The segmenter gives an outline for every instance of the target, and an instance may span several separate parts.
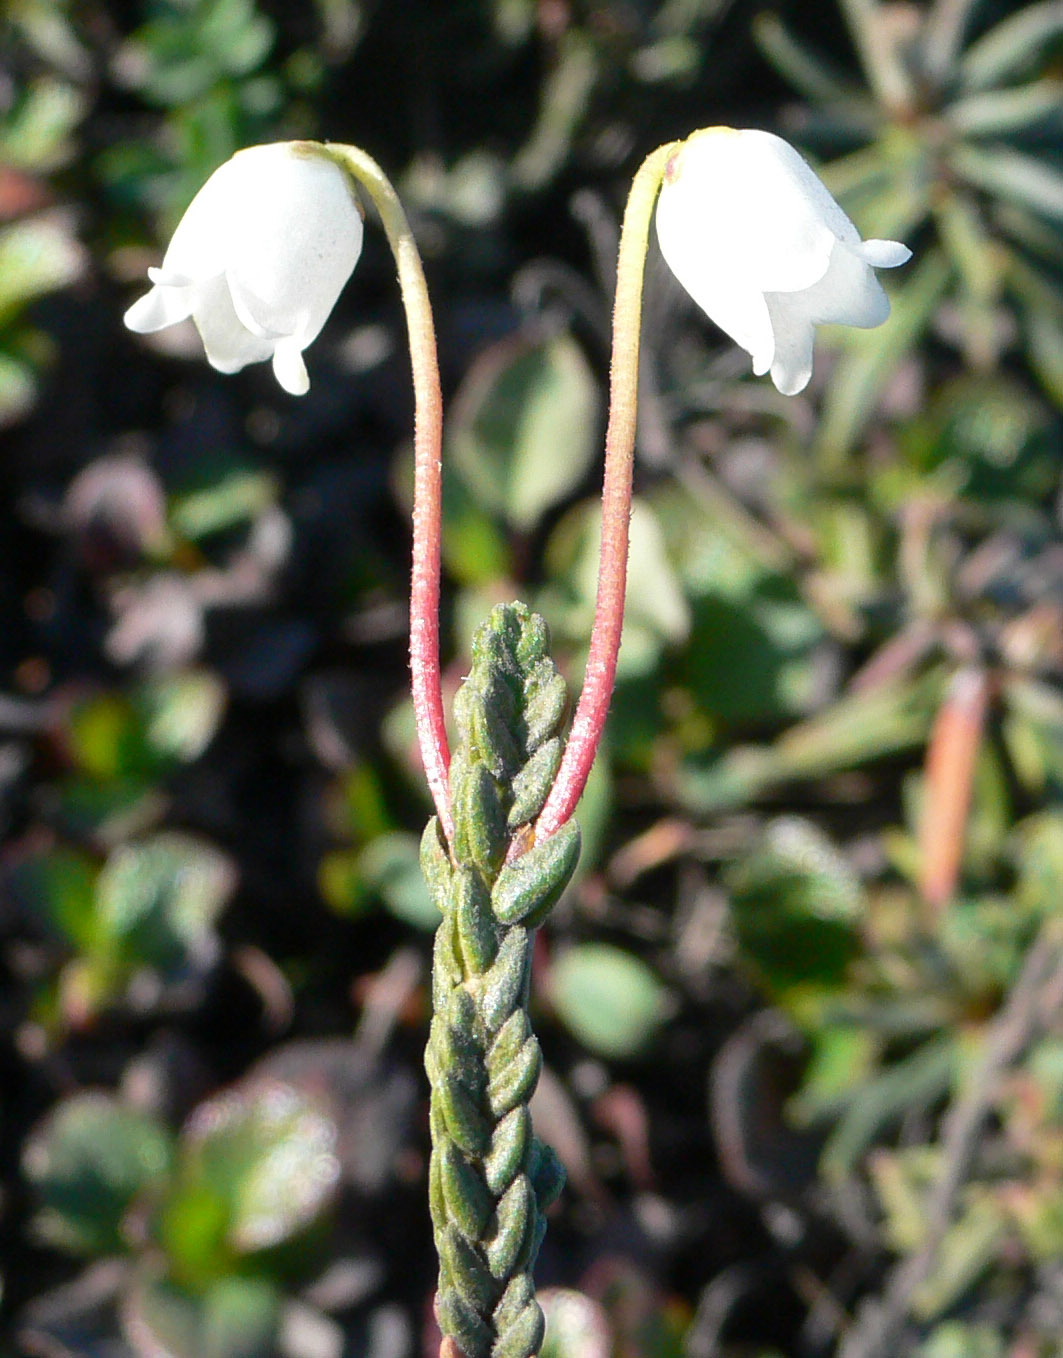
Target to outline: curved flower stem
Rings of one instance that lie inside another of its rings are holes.
[[[626,585],[633,462],[637,420],[637,400],[643,283],[652,211],[670,160],[682,143],[674,142],[659,147],[646,158],[634,178],[624,214],[619,248],[610,376],[610,405],[605,444],[605,462],[602,505],[602,539],[595,616],[581,695],[558,774],[536,826],[536,840],[548,839],[570,818],[583,791],[599,745],[613,691],[622,630]]]
[[[448,843],[453,835],[448,778],[450,757],[440,681],[439,625],[442,470],[442,403],[434,325],[421,259],[409,223],[394,188],[375,161],[359,148],[330,142],[324,149],[366,190],[375,205],[395,259],[408,328],[415,399],[415,469],[410,620],[410,657],[413,701],[421,755],[431,794]]]

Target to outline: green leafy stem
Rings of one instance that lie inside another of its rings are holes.
[[[468,1358],[530,1358],[541,1346],[545,1321],[535,1297],[532,1270],[545,1230],[545,1213],[563,1186],[564,1172],[554,1152],[533,1134],[528,1104],[539,1077],[542,1055],[527,1012],[534,934],[570,880],[581,850],[578,826],[570,820],[538,843],[532,828],[557,775],[563,749],[562,728],[567,702],[566,686],[548,654],[548,631],[543,619],[519,603],[495,607],[474,640],[472,669],[454,703],[459,742],[449,770],[455,832],[448,847],[435,817],[422,838],[422,867],[442,917],[434,947],[432,1024],[425,1062],[432,1089],[430,1203],[440,1264],[436,1309],[447,1352],[457,1349]]]

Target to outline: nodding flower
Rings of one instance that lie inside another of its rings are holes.
[[[302,353],[320,333],[362,250],[363,218],[350,175],[316,143],[292,142],[256,146],[240,151],[213,173],[192,201],[176,229],[160,268],[148,270],[153,288],[127,311],[124,322],[131,330],[147,334],[191,317],[199,330],[210,365],[227,374],[269,358],[280,387],[294,395],[304,395],[310,385]]]
[[[862,240],[858,231],[799,153],[781,138],[763,131],[716,127],[695,132],[671,155],[656,207],[656,230],[663,257],[683,287],[715,323],[751,355],[755,374],[769,373],[780,393],[797,394],[808,384],[812,371],[815,326],[827,323],[872,328],[887,320],[891,305],[873,270],[903,265],[912,252],[898,241]]]

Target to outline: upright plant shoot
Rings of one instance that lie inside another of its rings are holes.
[[[565,732],[566,687],[549,654],[547,624],[520,603],[497,607],[476,634],[471,670],[454,703],[458,742],[451,761],[441,695],[439,653],[442,413],[433,321],[417,246],[396,193],[375,162],[357,147],[300,142],[250,148],[216,171],[187,210],[147,294],[126,313],[127,326],[143,333],[192,317],[212,365],[226,373],[269,359],[284,390],[301,396],[309,384],[302,353],[318,334],[359,256],[363,231],[355,184],[372,199],[391,244],[407,318],[415,396],[415,479],[410,647],[413,699],[421,752],[436,811],[422,842],[422,868],[442,918],[434,944],[432,1025],[425,1059],[431,1093],[430,1205],[440,1265],[436,1304],[446,1358],[532,1358],[543,1342],[543,1316],[534,1295],[533,1269],[548,1210],[564,1184],[560,1163],[533,1132],[528,1106],[542,1060],[528,1013],[533,938],[575,871],[581,840],[572,817],[599,746],[613,690],[623,620],[635,438],[643,276],[654,214],[662,252],[683,286],[785,394],[800,391],[810,379],[815,326],[830,322],[872,327],[887,318],[889,305],[872,269],[902,264],[910,252],[897,242],[864,240],[797,152],[769,133],[712,128],[651,152],[635,177],[624,216],[618,263],[603,494],[603,527],[596,610],[584,683],[569,735]]]

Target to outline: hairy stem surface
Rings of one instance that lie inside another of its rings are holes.
[[[409,223],[395,190],[376,162],[359,148],[329,143],[324,149],[365,189],[376,207],[395,259],[408,328],[415,399],[415,470],[410,618],[410,656],[413,699],[419,744],[425,773],[440,822],[449,840],[453,832],[448,786],[449,749],[441,690],[439,644],[442,477],[442,403],[433,317],[421,260]]]
[[[619,250],[610,377],[610,404],[606,436],[602,512],[602,540],[595,615],[582,691],[559,772],[536,827],[537,839],[548,839],[570,818],[582,793],[599,746],[613,691],[622,630],[627,573],[634,451],[637,422],[640,339],[643,283],[652,211],[669,162],[681,143],[662,145],[647,157],[634,178],[625,211]]]

